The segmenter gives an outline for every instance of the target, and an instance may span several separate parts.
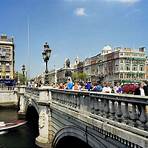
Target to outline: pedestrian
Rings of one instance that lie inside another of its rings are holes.
[[[90,81],[88,81],[87,83],[86,81],[85,88],[86,89],[89,91],[92,89],[92,85]]]
[[[117,82],[114,87],[113,90],[114,88],[114,93],[117,93],[122,94],[123,92],[123,90],[119,82]]]
[[[71,78],[70,76],[67,80],[66,90],[67,89],[72,90],[74,85],[71,79]]]
[[[146,96],[147,94],[147,87],[144,82],[140,82],[139,85],[139,87],[135,89],[134,95]]]
[[[111,86],[110,88],[110,83],[108,82],[104,82],[104,86],[102,90],[103,93],[111,93],[112,91]]]
[[[140,82],[139,85],[139,87],[135,89],[134,95],[135,93],[135,95],[146,96],[148,95],[147,92],[147,87],[145,83],[144,82]],[[142,106],[138,105],[139,115],[140,116],[142,111],[141,107]],[[148,113],[148,107],[146,104],[145,112]]]
[[[60,83],[58,87],[58,89],[64,89],[64,87],[63,83]]]
[[[98,82],[94,84],[93,91],[102,92],[102,88],[103,89],[101,84],[102,83]]]

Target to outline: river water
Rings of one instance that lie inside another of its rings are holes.
[[[31,129],[31,127],[27,124],[22,126],[7,132],[6,133],[0,132],[0,148],[37,148],[37,146],[35,144],[35,138],[34,134]],[[9,122],[13,121],[17,119],[17,111],[14,109],[0,109],[0,121],[4,121]]]

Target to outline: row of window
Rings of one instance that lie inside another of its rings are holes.
[[[0,75],[0,79],[9,79],[11,77],[9,75],[3,76]]]
[[[5,71],[10,71],[10,67],[11,66],[7,65],[6,64]],[[0,72],[2,69],[2,65],[0,65]]]
[[[138,71],[139,70],[139,71],[144,71],[144,66],[142,65],[139,66],[139,69],[138,66],[132,66],[132,71]],[[131,66],[129,65],[124,66],[122,65],[120,66],[120,70],[126,70],[126,71],[130,71],[131,70]],[[118,68],[118,67],[117,68]],[[117,69],[118,70],[118,69]]]
[[[131,78],[135,79],[139,78],[144,79],[145,78],[145,74],[140,74],[142,73],[138,74],[129,74],[131,73],[127,74],[122,74],[121,72],[120,76],[121,80],[123,78]]]
[[[122,52],[121,51],[120,56],[125,56],[123,55],[128,56],[140,57],[144,57],[146,55],[143,53],[137,53],[125,52],[126,53]]]
[[[11,51],[10,47],[6,47],[8,48],[4,47],[6,48],[0,47],[0,52],[11,52]]]
[[[144,65],[145,61],[146,60],[133,60],[125,59],[127,60],[123,59],[120,59],[120,63],[131,63],[132,61],[132,64],[139,64],[143,63]]]

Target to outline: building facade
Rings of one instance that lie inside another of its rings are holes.
[[[145,49],[140,48],[137,50],[129,48],[125,48],[117,47],[119,48],[115,48],[114,51],[111,52],[106,54],[102,54],[102,62],[100,62],[101,67],[100,65],[98,68],[98,73],[100,74],[102,73],[104,77],[104,81],[110,81],[114,82],[116,81],[125,83],[143,81],[141,80],[146,80],[146,58]]]
[[[14,80],[15,75],[13,74],[15,73],[14,70],[15,59],[14,56],[15,58],[14,46],[14,42],[13,38],[9,38],[5,35],[1,35],[0,38],[0,79],[3,80]]]
[[[114,83],[114,82],[129,83],[133,83],[141,81],[144,81],[148,79],[148,61],[145,52],[145,48],[143,47],[136,50],[137,49],[128,48],[124,48],[118,47],[113,49],[109,46],[105,46],[100,53],[94,56],[87,58],[83,61],[82,61],[77,57],[75,61],[74,65],[70,65],[70,64],[69,60],[65,60],[65,62],[64,67],[59,69],[58,69],[55,74],[55,70],[49,72],[49,78],[52,83],[55,82],[55,78],[57,82],[57,83],[66,82],[68,76],[71,76],[73,72],[77,72],[84,73],[87,75],[87,81],[95,82],[100,81],[108,81]]]
[[[57,71],[58,70],[54,69],[50,71],[49,72],[48,74],[49,82],[50,85],[58,83],[57,82]]]
[[[102,81],[119,82],[128,83],[133,82],[137,82],[148,79],[147,78],[147,68],[146,59],[145,48],[140,48],[137,50],[129,48],[124,48],[118,47],[113,50],[112,50],[110,46],[105,46],[102,50],[101,54],[88,58],[84,60],[84,67],[83,71],[89,75],[89,79],[93,82],[98,81]]]

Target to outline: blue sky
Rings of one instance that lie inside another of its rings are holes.
[[[108,44],[114,47],[120,46],[125,47],[139,48],[140,46],[144,46],[148,48],[148,4],[148,0],[2,0],[0,6],[0,34],[6,34],[9,36],[14,36],[15,40],[16,52],[16,57],[15,55],[16,63],[15,68],[17,71],[21,71],[21,65],[24,64],[30,67],[30,75],[31,77],[41,73],[44,71],[45,66],[43,62],[41,53],[43,49],[43,45],[47,40],[52,51],[51,57],[49,61],[49,69],[53,69],[55,64],[56,68],[62,67],[64,63],[65,58],[69,57],[73,61],[76,56],[78,56],[83,59],[90,56],[94,55],[100,52],[103,47]],[[30,53],[28,50],[27,27],[27,23],[29,19],[30,37]]]

